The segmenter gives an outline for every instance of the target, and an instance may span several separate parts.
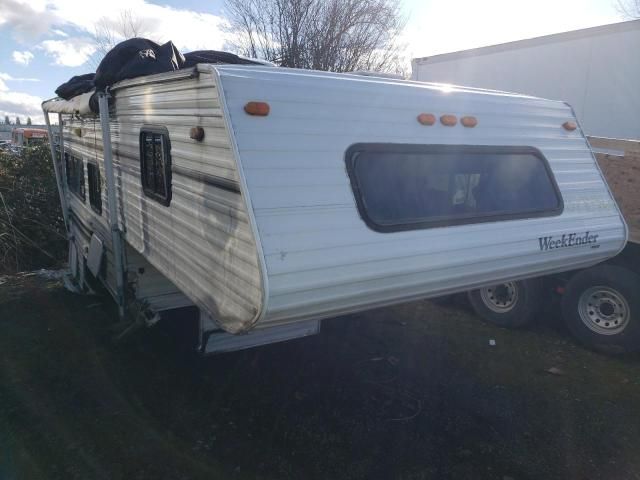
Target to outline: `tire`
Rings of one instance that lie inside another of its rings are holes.
[[[469,300],[476,314],[484,320],[501,327],[510,328],[521,328],[531,323],[540,309],[542,293],[542,283],[540,279],[529,279],[525,280],[502,283],[468,292]]]
[[[624,267],[609,265],[601,265],[578,272],[568,283],[562,301],[563,318],[568,328],[575,337],[586,346],[605,353],[626,353],[640,350],[640,280],[640,276]]]

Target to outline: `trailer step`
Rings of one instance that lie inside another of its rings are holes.
[[[234,351],[309,336],[319,333],[321,322],[320,320],[311,320],[278,326],[261,328],[257,328],[246,334],[235,335],[219,330],[212,330],[204,332],[203,339],[204,337],[203,347],[201,347],[201,354],[207,354],[220,353]]]

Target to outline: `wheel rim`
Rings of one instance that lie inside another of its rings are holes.
[[[589,329],[596,333],[603,335],[614,335],[623,331],[629,322],[630,318],[630,308],[628,303],[623,295],[615,289],[604,286],[595,286],[584,291],[580,297],[578,304],[578,309],[581,320]]]
[[[483,302],[491,311],[498,313],[505,313],[511,311],[516,305],[518,298],[518,289],[515,282],[507,282],[480,289],[480,295]]]

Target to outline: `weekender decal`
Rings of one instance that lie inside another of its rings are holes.
[[[554,236],[538,237],[540,251],[556,250],[555,249],[589,245],[592,248],[599,248],[599,245],[597,241],[599,235],[587,231],[583,233],[575,233],[563,234],[560,236]]]

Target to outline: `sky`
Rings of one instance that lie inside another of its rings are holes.
[[[224,0],[209,0],[0,0],[0,121],[8,114],[13,122],[18,115],[24,122],[29,115],[35,123],[42,121],[41,101],[55,96],[54,89],[72,76],[96,70],[94,37],[97,22],[115,21],[123,11],[130,11],[142,21],[151,38],[160,41],[172,40],[182,52],[200,49],[222,49],[225,43]],[[618,22],[623,20],[614,0],[401,0],[407,23],[402,39],[407,59],[449,52]]]

